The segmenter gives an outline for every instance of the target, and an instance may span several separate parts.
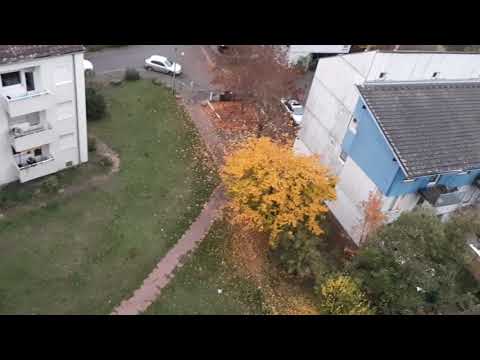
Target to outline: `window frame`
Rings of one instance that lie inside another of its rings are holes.
[[[24,72],[25,82],[25,87],[28,93],[29,92],[34,91],[36,90],[35,81],[35,72],[32,70],[28,70]],[[29,83],[27,74],[31,74],[31,79],[33,87],[32,89],[29,89]]]
[[[2,88],[6,88],[11,86],[22,85],[22,76],[21,71],[11,71],[9,72],[8,72],[0,74],[0,82],[2,86]],[[5,85],[3,76],[4,77],[5,75],[9,75],[12,74],[18,74],[18,82],[14,84]]]

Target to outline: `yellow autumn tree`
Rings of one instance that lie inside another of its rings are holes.
[[[335,190],[336,180],[325,167],[320,164],[318,157],[294,154],[291,144],[283,144],[277,143],[266,137],[259,138],[249,138],[227,157],[221,176],[231,198],[231,205],[234,215],[233,220],[261,231],[268,231],[270,235],[270,243],[272,247],[276,246],[278,234],[282,231],[290,231],[296,229],[300,223],[305,223],[309,230],[316,235],[321,235],[323,231],[318,222],[318,216],[328,211],[325,201],[336,199]]]
[[[369,315],[374,314],[365,295],[351,277],[343,275],[333,276],[327,279],[320,289],[321,302],[320,309],[324,314],[333,315]]]

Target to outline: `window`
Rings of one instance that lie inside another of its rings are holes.
[[[7,73],[1,74],[1,78],[2,86],[4,87],[21,84],[20,72],[9,72],[11,73]]]
[[[434,72],[432,76],[432,78],[438,78],[439,74],[441,73],[438,72]]]
[[[436,185],[439,179],[440,179],[440,175],[434,175],[430,177],[428,182],[428,186],[432,186]]]
[[[416,179],[407,179],[402,182],[406,183],[411,183],[416,181]]]
[[[349,130],[353,132],[354,133],[356,133],[357,132],[358,122],[356,118],[352,118],[352,120],[350,122],[349,126]]]
[[[34,156],[41,156],[42,154],[42,149],[40,148],[38,148],[34,150]]]
[[[27,91],[31,91],[35,90],[34,79],[34,73],[31,71],[27,71],[29,72],[25,72],[26,85]]]
[[[66,162],[65,166],[68,167],[69,167],[73,166],[73,162],[71,161],[67,161],[69,162]]]
[[[346,162],[346,161],[348,157],[348,155],[343,149],[340,154],[340,158],[342,162]]]
[[[379,79],[385,79],[387,74],[386,72],[381,72],[379,76]]]

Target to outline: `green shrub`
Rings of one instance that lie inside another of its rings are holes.
[[[374,314],[366,296],[355,281],[350,276],[340,275],[335,275],[328,278],[321,286],[318,292],[321,300],[320,309],[324,314],[331,315],[370,315]]]
[[[88,152],[92,152],[96,151],[96,139],[92,137],[88,137]]]
[[[456,309],[464,311],[474,299],[479,304],[480,299],[471,297],[479,292],[480,286],[465,273],[468,259],[465,237],[469,232],[477,230],[480,223],[475,214],[452,217],[449,221],[442,223],[432,211],[420,210],[404,213],[394,222],[381,228],[366,245],[362,247],[349,265],[349,272],[359,280],[376,309],[383,314],[416,314],[421,313],[438,314]]]
[[[279,246],[276,252],[281,264],[288,273],[303,278],[307,278],[314,279],[321,282],[325,276],[337,270],[337,264],[333,253],[327,249],[328,245],[325,239],[311,234],[306,227],[300,226],[295,233],[291,233],[285,232],[279,235]]]
[[[125,73],[125,77],[124,77],[126,81],[135,81],[140,80],[140,75],[138,71],[134,68],[127,68]]]
[[[55,175],[51,175],[53,176],[49,176],[42,184],[42,188],[45,193],[54,193],[57,191],[58,191],[60,184],[57,176]]]
[[[86,89],[86,104],[87,120],[98,120],[103,118],[106,114],[106,103],[104,98],[102,94],[97,92],[98,91],[90,87]]]

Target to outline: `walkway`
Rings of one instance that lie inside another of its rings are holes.
[[[178,242],[157,265],[155,268],[144,281],[142,286],[134,292],[133,296],[129,299],[124,301],[113,311],[112,315],[136,315],[145,311],[155,300],[159,295],[162,289],[169,283],[172,274],[176,268],[182,266],[181,260],[197,246],[207,233],[211,225],[220,214],[226,202],[223,188],[220,186],[214,190],[210,199],[196,220]]]
[[[223,207],[228,204],[222,184],[214,190],[200,214],[178,242],[160,261],[153,270],[129,299],[122,301],[120,305],[113,310],[112,315],[135,315],[143,313],[156,299],[160,294],[161,290],[169,283],[175,270],[182,265],[184,257],[194,250],[207,234],[212,223],[221,215]],[[196,92],[181,83],[177,91],[181,96],[180,104],[189,112],[190,116],[206,146],[217,166],[222,166],[225,149],[224,143],[216,133],[215,129],[196,98]],[[160,78],[154,73],[147,75],[143,72],[142,76],[153,78]]]

